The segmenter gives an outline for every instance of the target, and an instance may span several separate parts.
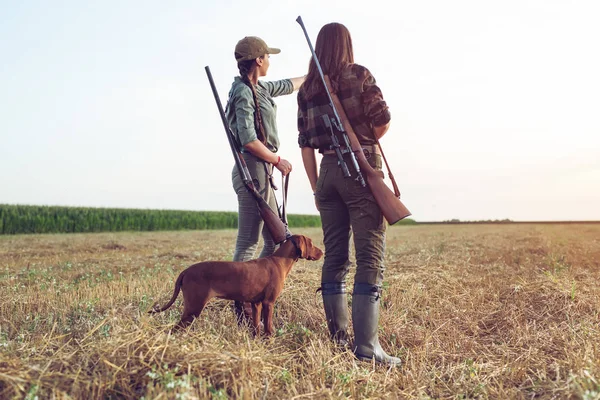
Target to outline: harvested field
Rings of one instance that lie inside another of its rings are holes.
[[[186,333],[171,335],[168,328],[177,321],[181,310],[181,296],[170,310],[152,317],[145,312],[156,302],[163,304],[170,298],[177,273],[189,265],[202,260],[232,259],[236,231],[199,231],[0,236],[0,398],[8,398],[212,398],[323,399],[336,398],[504,398],[600,398],[600,224],[438,225],[391,227],[388,231],[385,278],[379,337],[386,351],[403,359],[403,367],[392,369],[356,361],[350,352],[340,352],[329,342],[320,295],[314,294],[320,283],[320,263],[300,260],[291,273],[275,309],[275,337],[254,339],[248,330],[237,328],[229,302],[214,299]],[[309,236],[321,247],[323,237],[319,228],[294,230]]]

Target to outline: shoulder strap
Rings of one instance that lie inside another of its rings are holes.
[[[379,140],[377,138],[377,144],[378,146],[387,169],[389,177],[393,187],[395,196],[399,198],[400,198],[400,192],[395,180],[383,151],[382,147]]]

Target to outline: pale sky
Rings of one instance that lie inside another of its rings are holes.
[[[372,70],[392,113],[391,129],[381,141],[402,193],[402,199],[418,221],[497,219],[530,220],[600,220],[600,2],[592,0],[317,1],[313,0],[215,1],[0,1],[0,203],[74,206],[236,211],[238,203],[230,182],[233,159],[203,67],[210,66],[223,104],[237,69],[233,53],[236,42],[248,34],[262,37],[270,46],[282,48],[281,54],[272,56],[267,81],[305,75],[311,54],[296,18],[301,14],[313,43],[322,25],[331,21],[345,24],[352,34],[356,62]],[[281,156],[293,162],[288,203],[288,214],[317,214],[297,143],[295,94],[277,98]]]

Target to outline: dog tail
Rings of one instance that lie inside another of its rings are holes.
[[[182,281],[184,276],[185,270],[179,274],[179,275],[175,283],[175,286],[173,295],[169,302],[161,308],[160,308],[156,305],[149,311],[148,312],[149,314],[153,314],[162,312],[168,309],[175,301],[176,300],[181,289]]]

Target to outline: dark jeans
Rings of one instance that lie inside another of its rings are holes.
[[[325,259],[322,271],[321,283],[344,282],[348,273],[350,264],[349,257],[349,242],[352,232],[354,239],[354,244],[357,267],[355,277],[355,283],[367,283],[373,285],[381,285],[383,280],[386,224],[381,211],[368,187],[364,188],[355,179],[356,173],[347,154],[344,158],[353,177],[344,179],[341,168],[337,165],[338,161],[336,155],[324,155],[321,162],[319,177],[315,194],[321,217],[324,237]]]

